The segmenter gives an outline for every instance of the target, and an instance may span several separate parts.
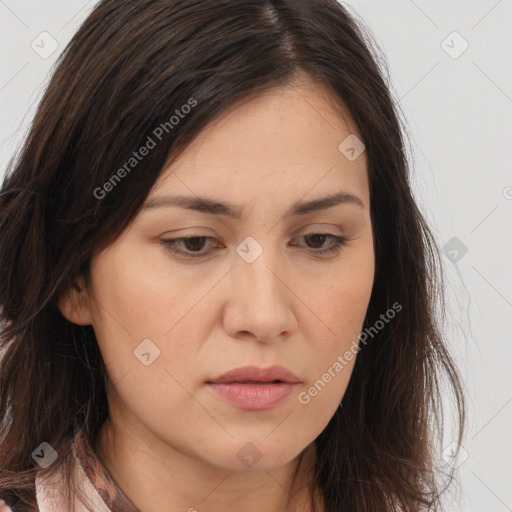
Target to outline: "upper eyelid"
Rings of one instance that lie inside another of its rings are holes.
[[[178,236],[164,236],[161,240],[169,240],[178,241],[187,240],[193,238],[204,238],[213,241],[217,240],[217,237],[212,235],[207,234],[195,233],[185,233],[184,235]],[[293,237],[295,238],[299,238],[316,234],[329,236],[334,237],[340,237],[348,240],[349,238],[346,234],[342,233],[334,233],[327,230],[312,230],[310,231],[300,232]]]
[[[307,234],[329,234],[335,236],[345,236],[345,230],[340,226],[336,226],[331,223],[317,223],[319,224],[312,223],[313,227],[309,226],[301,228],[294,229],[292,235],[295,236],[303,236]],[[208,237],[216,238],[218,234],[210,234],[214,229],[199,226],[195,227],[185,228],[175,231],[181,233],[185,233],[178,236],[173,233],[169,233],[168,235],[161,235],[168,238],[168,239],[173,238]],[[210,233],[202,233],[201,230],[208,230]],[[196,229],[200,233],[193,233]],[[242,237],[245,238],[246,234]],[[336,231],[338,232],[331,232]]]
[[[353,239],[345,235],[337,235],[332,233],[319,231],[312,231],[301,234],[296,238],[303,238],[303,237],[317,234],[327,236],[325,237],[330,237],[335,244],[338,243],[344,244],[351,241]],[[166,242],[181,242],[189,240],[195,238],[206,239],[212,243],[216,241],[216,237],[205,235],[190,234],[185,236],[161,239],[161,242],[165,243]],[[185,250],[186,251],[177,251],[180,252],[190,252],[191,254],[194,252]]]

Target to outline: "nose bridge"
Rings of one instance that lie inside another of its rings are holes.
[[[259,242],[253,237],[248,235],[238,246],[236,250],[238,257],[235,266],[235,274],[240,280],[245,292],[252,294],[255,300],[262,298],[267,301],[274,300],[282,295],[282,279],[277,275],[276,268],[282,268],[278,261],[279,256],[278,251],[271,248],[270,243],[266,243],[264,249],[263,244]]]
[[[286,291],[286,277],[281,274],[284,267],[278,260],[282,256],[277,249],[273,249],[260,243],[254,237],[248,237],[236,247],[237,254],[232,272],[233,288],[230,294],[231,302],[228,307],[229,313],[226,318],[226,327],[233,336],[239,331],[250,332],[260,339],[272,339],[285,331],[289,331],[293,326],[293,315],[288,301],[289,295]]]

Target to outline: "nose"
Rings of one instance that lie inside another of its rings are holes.
[[[228,299],[225,305],[223,321],[226,333],[234,338],[253,338],[259,341],[266,342],[281,341],[290,335],[298,327],[294,311],[294,303],[297,299],[290,282],[290,274],[285,265],[278,263],[278,256],[274,257],[270,255],[270,251],[264,250],[262,254],[254,261],[250,263],[237,256],[234,262],[234,266],[230,273],[230,279],[227,285],[229,290]]]

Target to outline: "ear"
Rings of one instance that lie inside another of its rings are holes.
[[[85,280],[83,276],[80,276],[76,278],[58,298],[58,307],[63,316],[72,323],[79,325],[92,325],[92,316],[91,305],[86,286]]]

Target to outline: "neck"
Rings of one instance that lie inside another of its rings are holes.
[[[316,446],[313,442],[298,456],[284,466],[270,470],[232,471],[214,466],[162,441],[154,436],[149,435],[138,422],[122,422],[124,428],[120,428],[109,418],[102,427],[93,448],[97,456],[120,488],[138,509],[145,512],[156,512],[181,510],[201,512],[206,509],[210,512],[218,512],[237,508],[249,512],[268,510],[279,512],[311,512],[312,471],[316,456]],[[316,498],[316,512],[323,511],[321,498]],[[167,504],[168,509],[162,507],[162,503]]]

